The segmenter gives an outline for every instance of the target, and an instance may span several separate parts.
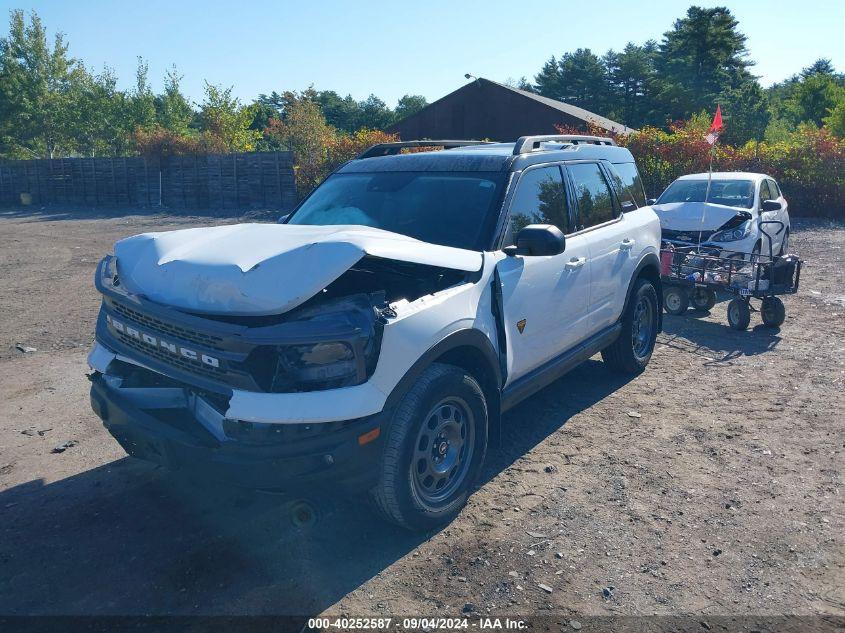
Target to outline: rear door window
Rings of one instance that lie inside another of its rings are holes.
[[[578,213],[577,228],[579,230],[598,225],[614,219],[619,215],[615,204],[610,185],[598,163],[574,163],[566,166],[572,181]]]

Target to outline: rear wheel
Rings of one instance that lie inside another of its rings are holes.
[[[728,321],[731,328],[738,330],[746,330],[750,323],[750,308],[747,301],[738,298],[730,301],[728,305],[727,312]]]
[[[604,362],[617,372],[628,374],[639,373],[645,369],[653,352],[658,327],[659,311],[656,291],[651,282],[645,279],[638,279],[632,291],[626,311],[622,318],[622,330],[616,341],[601,352]]]
[[[454,366],[436,363],[426,369],[397,407],[388,430],[377,484],[369,493],[373,505],[387,520],[411,530],[427,530],[447,523],[455,517],[464,505],[480,470],[486,452],[488,411],[483,391],[475,378]]]
[[[714,291],[706,288],[696,288],[691,297],[692,303],[696,310],[707,311],[712,309],[716,302],[716,295]]]
[[[772,296],[763,299],[761,307],[761,315],[763,323],[769,327],[779,327],[784,323],[786,315],[785,307],[780,297]]]
[[[684,314],[687,310],[689,306],[689,296],[686,290],[680,287],[669,287],[664,290],[664,307],[667,313],[678,316]]]

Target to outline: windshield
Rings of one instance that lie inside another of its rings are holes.
[[[707,202],[727,206],[752,209],[754,199],[754,182],[750,180],[728,180],[712,179]],[[685,202],[704,202],[707,189],[707,179],[697,180],[687,179],[674,181],[663,193],[657,201],[658,204]]]
[[[497,217],[495,211],[506,174],[493,172],[379,172],[339,174],[331,176],[311,194],[291,217],[287,223],[302,225],[359,225],[377,228],[406,235],[429,243],[483,251],[483,239],[492,229]]]

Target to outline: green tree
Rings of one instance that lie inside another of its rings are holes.
[[[252,151],[261,136],[260,132],[251,128],[255,113],[255,105],[243,106],[238,99],[232,96],[232,87],[224,89],[218,86],[205,82],[205,98],[201,106],[199,118],[206,148],[210,150],[221,150],[239,152]]]
[[[845,98],[843,98],[830,110],[830,114],[824,119],[825,128],[826,126],[834,135],[845,138]]]
[[[631,127],[637,128],[649,124],[661,124],[665,122],[658,113],[655,117],[653,99],[657,89],[658,79],[655,70],[655,63],[657,51],[657,43],[650,39],[642,47],[629,42],[622,52],[609,51],[603,58],[612,97],[606,116],[620,121]]]
[[[149,85],[148,78],[148,64],[143,58],[138,56],[134,87],[127,96],[127,115],[131,128],[148,128],[156,124],[155,98]]]
[[[567,102],[599,114],[606,112],[610,95],[606,69],[602,60],[588,49],[578,49],[572,53],[565,53],[558,61],[553,57],[545,64],[535,79],[536,90],[540,95]]]
[[[719,95],[728,86],[739,86],[752,78],[748,70],[752,63],[747,59],[746,38],[738,29],[738,22],[726,7],[705,8],[691,6],[684,18],[676,20],[672,29],[664,34],[657,60],[657,70],[663,82],[659,96],[660,105],[672,119],[685,119],[695,112],[714,109]]]
[[[328,149],[336,140],[337,130],[327,123],[319,104],[307,95],[291,92],[286,94],[285,115],[283,119],[272,119],[264,135],[273,139],[280,148],[292,151],[295,163],[297,187],[304,192],[309,191],[325,177],[324,166],[328,157]]]
[[[116,89],[117,79],[113,71],[107,67],[99,75],[93,76],[81,66],[74,71],[71,87],[66,128],[73,139],[76,152],[86,156],[109,155],[118,155],[128,151],[133,130],[131,118],[127,116],[127,107],[125,95]]]
[[[559,63],[554,55],[547,61],[546,61],[541,69],[534,79],[534,90],[539,94],[551,98],[558,98],[562,91],[561,84],[562,81]]]
[[[764,92],[756,80],[746,80],[736,87],[727,87],[723,90],[718,98],[726,128],[722,136],[724,142],[733,145],[742,145],[750,140],[762,140],[764,136],[771,117]]]
[[[398,100],[397,105],[394,111],[395,117],[397,121],[405,118],[420,111],[428,105],[428,103],[425,97],[421,95],[405,95]]]
[[[800,82],[795,85],[791,98],[797,118],[797,122],[810,122],[818,126],[822,125],[823,121],[844,97],[845,89],[838,83],[833,75],[826,73],[813,73],[805,76]]]
[[[808,67],[802,70],[801,76],[805,78],[811,75],[818,74],[835,75],[835,70],[829,58],[820,58]]]
[[[180,135],[189,135],[191,125],[196,114],[191,104],[181,91],[181,81],[183,77],[178,73],[175,64],[166,72],[164,82],[164,91],[156,100],[156,119],[163,128]]]
[[[46,31],[38,15],[32,12],[27,25],[23,11],[15,10],[10,14],[9,36],[0,39],[0,151],[7,156],[29,158],[37,156],[51,157],[59,152],[72,150],[65,126],[68,110],[71,75],[77,65],[76,61],[68,56],[68,47],[61,33],[55,35],[52,46],[48,43]]]
[[[371,94],[367,99],[359,103],[359,115],[355,123],[356,129],[364,128],[374,130],[382,130],[391,124],[396,119],[393,111],[388,108],[385,102],[376,96]]]
[[[321,108],[327,123],[338,129],[351,133],[355,131],[361,118],[360,105],[349,95],[342,97],[335,91],[322,91],[317,93],[315,100]]]

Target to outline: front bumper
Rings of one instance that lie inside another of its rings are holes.
[[[269,429],[238,421],[226,420],[220,414],[215,426],[213,408],[204,401],[197,401],[197,396],[186,389],[181,401],[177,389],[150,389],[148,397],[136,398],[139,389],[121,389],[113,378],[96,371],[91,376],[91,406],[110,433],[130,455],[175,469],[186,467],[210,479],[258,489],[299,490],[330,485],[348,492],[360,492],[374,485],[377,475],[375,466],[381,454],[382,436],[361,445],[359,438],[368,432],[374,435],[384,419],[385,413],[356,420],[316,425],[277,425]]]
[[[751,258],[751,254],[757,242],[757,237],[753,234],[748,237],[741,240],[729,242],[723,242],[705,241],[700,244],[664,238],[664,241],[672,244],[675,248],[682,249],[698,248],[715,256],[726,258],[730,258],[741,259],[748,262]]]

